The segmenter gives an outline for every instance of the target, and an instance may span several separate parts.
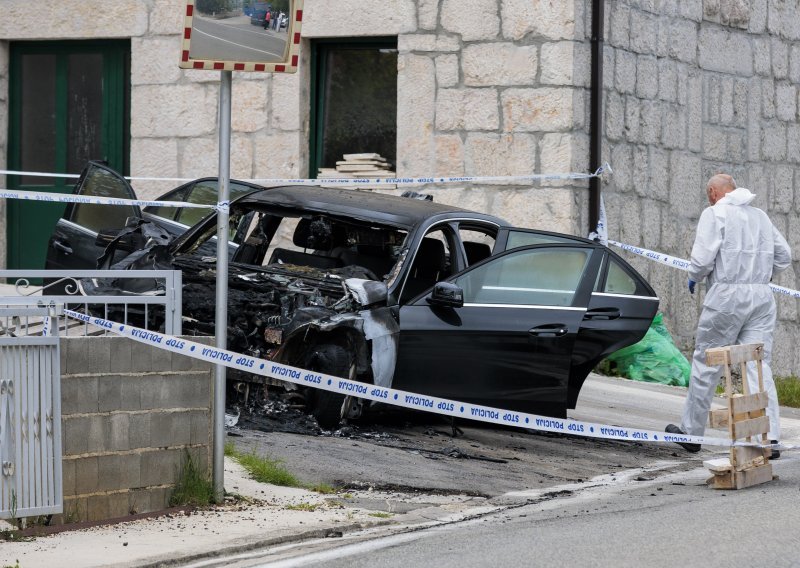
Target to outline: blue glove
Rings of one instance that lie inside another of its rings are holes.
[[[694,294],[695,290],[696,282],[690,279],[688,279],[688,287],[690,294]]]

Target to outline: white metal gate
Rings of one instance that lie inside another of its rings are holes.
[[[61,417],[59,338],[55,336],[16,336],[2,335],[0,342],[0,519],[22,519],[26,517],[63,513]],[[34,315],[48,319],[53,310],[39,308],[21,308],[12,310],[20,315]]]

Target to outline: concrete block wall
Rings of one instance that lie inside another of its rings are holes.
[[[199,470],[211,474],[213,375],[213,365],[124,338],[123,337],[68,337],[61,340],[61,371],[64,511],[60,522],[112,519],[167,508],[188,451]],[[197,341],[213,343],[209,338],[191,338]]]
[[[800,77],[800,2],[692,0],[677,2],[645,2],[638,0],[606,0],[604,75],[605,134],[604,158],[612,163],[615,172],[603,189],[611,238],[688,259],[700,213],[708,205],[704,185],[713,173],[728,172],[757,195],[754,205],[764,209],[792,245],[795,263],[774,282],[797,290],[800,255],[800,220],[795,195],[800,189],[800,124],[798,112]],[[705,291],[691,297],[686,289],[686,273],[624,254],[647,277],[660,295],[667,325],[684,352],[690,354]],[[797,320],[797,300],[777,295],[779,320],[774,339],[773,370],[787,375],[800,369],[800,353],[794,345],[800,326]]]

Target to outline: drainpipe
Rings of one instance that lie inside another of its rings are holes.
[[[603,98],[603,59],[604,27],[604,0],[592,0],[592,28],[591,43],[592,47],[591,64],[590,132],[590,160],[589,167],[591,172],[595,172],[601,165],[602,154]],[[590,180],[589,189],[589,232],[595,231],[600,217],[601,178],[593,176]]]

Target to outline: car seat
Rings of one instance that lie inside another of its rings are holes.
[[[362,267],[371,271],[377,278],[382,280],[390,271],[395,262],[385,247],[378,245],[356,245],[355,247],[337,248],[332,251],[332,255],[340,258],[345,266],[349,266],[353,265]]]
[[[300,219],[294,232],[292,241],[295,246],[305,249],[313,249],[315,253],[310,253],[280,248],[274,249],[268,264],[281,263],[325,269],[339,268],[345,265],[341,259],[319,253],[329,253],[333,247],[334,239],[334,228],[330,221],[321,217],[312,219],[304,218]]]

